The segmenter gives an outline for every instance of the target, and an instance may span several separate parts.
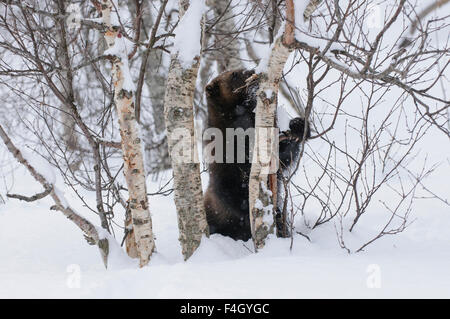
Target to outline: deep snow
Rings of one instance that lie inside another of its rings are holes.
[[[364,252],[356,254],[348,254],[338,246],[334,227],[331,223],[309,234],[311,243],[298,234],[295,238],[292,252],[289,239],[270,238],[265,248],[256,254],[251,252],[252,245],[217,235],[203,241],[200,248],[189,261],[183,262],[178,240],[175,210],[172,197],[152,196],[150,202],[157,248],[148,267],[139,270],[136,261],[129,260],[121,250],[113,246],[109,269],[105,270],[96,247],[90,246],[85,242],[79,230],[60,213],[49,211],[50,197],[34,203],[25,203],[10,199],[0,206],[0,298],[187,298],[337,298],[360,297],[364,298],[395,297],[450,297],[450,232],[450,217],[447,211],[440,209],[424,211],[414,216],[418,219],[404,233],[379,240]],[[39,187],[23,169],[17,169],[2,183],[12,192],[31,194]],[[70,194],[66,197],[78,211],[86,211]],[[150,189],[158,187],[157,183],[148,179]],[[96,216],[88,213],[90,220],[97,223]],[[353,235],[357,237],[365,232],[361,229]],[[164,178],[168,177],[171,172],[166,172]],[[4,187],[1,194],[5,198]]]
[[[137,261],[131,260],[117,247],[111,247],[109,268],[105,270],[97,248],[87,245],[80,230],[58,212],[50,211],[51,198],[32,203],[26,203],[5,198],[7,192],[30,195],[43,190],[0,146],[0,298],[55,298],[209,298],[347,298],[351,297],[370,298],[403,297],[450,298],[450,208],[437,200],[418,200],[413,209],[411,219],[415,221],[402,234],[381,238],[361,253],[349,254],[338,246],[334,221],[328,223],[311,232],[304,228],[302,219],[297,220],[296,226],[310,237],[311,242],[301,235],[295,235],[292,252],[290,239],[269,238],[265,248],[256,254],[252,252],[252,242],[237,241],[218,235],[204,240],[198,250],[187,262],[183,261],[179,245],[175,209],[172,196],[151,196],[149,200],[157,249],[148,267],[139,270]],[[432,162],[440,165],[427,181],[427,185],[445,199],[449,200],[450,158],[448,139],[440,135],[431,135],[416,147],[429,155]],[[385,217],[376,205],[363,218],[353,234],[345,233],[346,244],[356,249],[374,235]],[[100,220],[67,190],[66,197],[71,206],[98,226]],[[299,75],[306,74],[305,65],[299,65],[296,71],[286,75],[292,84],[305,86]],[[346,102],[349,110],[358,115],[359,109],[352,106],[361,104],[358,93]],[[311,141],[313,152],[327,153],[326,147],[318,141]],[[337,123],[333,139],[340,143],[344,121]],[[148,178],[149,193],[164,184],[165,180],[156,182]],[[54,173],[60,191],[66,189],[58,176]],[[303,164],[311,171],[315,166],[305,158]],[[257,47],[257,52],[263,57],[268,48]],[[93,194],[85,194],[87,202],[95,203]],[[325,103],[318,102],[319,112],[326,112]],[[378,196],[387,200],[391,198],[388,190]],[[397,99],[392,95],[386,98],[388,104]],[[279,108],[280,113],[288,112],[292,118],[295,113]],[[119,243],[123,237],[120,231],[115,238]],[[121,223],[121,212],[117,211],[117,222]],[[336,97],[336,91],[331,91],[327,96]],[[168,179],[172,172],[165,172],[164,179]],[[304,37],[305,33],[297,32],[296,37]],[[380,103],[380,110],[390,110]],[[279,125],[286,128],[288,120]],[[309,208],[308,214],[313,215],[314,209]],[[378,29],[373,29],[372,37]],[[192,53],[196,50],[182,51]],[[417,159],[418,167],[422,163]]]

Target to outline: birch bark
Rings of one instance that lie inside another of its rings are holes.
[[[284,66],[292,49],[292,45],[295,41],[294,35],[295,23],[294,16],[295,18],[293,0],[286,0],[286,21],[284,34],[275,39],[268,59],[266,68],[262,67],[258,76],[260,80],[257,95],[257,104],[255,112],[255,144],[253,153],[255,158],[252,163],[249,182],[249,206],[251,231],[255,249],[256,251],[264,246],[267,235],[273,231],[274,226],[273,211],[274,207],[271,193],[267,191],[268,187],[269,173],[275,173],[270,171],[265,163],[261,162],[261,157],[257,154],[261,154],[267,146],[273,146],[278,141],[273,141],[279,134],[267,134],[269,129],[275,127],[275,119],[277,104],[277,98],[279,86]],[[278,154],[271,154],[272,158],[271,162],[278,162]]]
[[[270,128],[274,128],[277,103],[277,95],[280,81],[285,63],[290,54],[291,50],[282,43],[282,38],[278,37],[275,41],[268,63],[267,69],[258,75],[260,79],[260,85],[257,95],[257,102],[255,120],[255,147],[253,154],[258,157],[252,164],[250,175],[249,186],[250,222],[253,241],[256,251],[264,246],[266,237],[273,229],[273,207],[271,195],[266,191],[269,173],[275,173],[267,170],[267,166],[261,162],[261,158],[256,154],[262,154],[264,146],[272,146],[278,141],[273,141],[279,134],[267,134]],[[276,157],[271,161],[277,161]]]
[[[132,231],[136,244],[136,251],[129,251],[129,255],[133,257],[137,254],[140,260],[140,266],[143,267],[148,263],[155,247],[152,229],[152,222],[148,204],[147,194],[145,180],[146,176],[145,173],[141,139],[138,125],[135,115],[133,90],[130,85],[131,79],[129,73],[127,53],[123,41],[116,25],[113,25],[112,21],[113,1],[109,0],[102,0],[102,21],[107,30],[104,35],[106,41],[109,49],[104,54],[111,54],[113,82],[115,89],[114,96],[114,100],[118,114],[124,163],[124,172],[129,194],[129,208],[131,216]]]
[[[179,232],[179,239],[185,261],[191,256],[200,244],[203,235],[209,235],[209,231],[204,206],[197,147],[194,126],[194,110],[193,106],[195,87],[200,60],[199,51],[190,68],[184,68],[181,64],[177,53],[172,55],[166,87],[164,102],[164,112],[167,131],[169,150],[173,170],[175,203],[177,211]],[[176,151],[180,145],[180,131],[186,134],[182,143],[183,149],[189,151],[189,158],[185,158]],[[179,5],[181,19],[189,5],[189,1],[180,0]]]

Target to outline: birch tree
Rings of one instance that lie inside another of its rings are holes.
[[[109,49],[103,53],[111,57],[114,89],[114,102],[116,107],[120,125],[121,141],[124,163],[124,172],[129,194],[129,209],[131,216],[131,223],[136,245],[136,251],[129,251],[129,255],[139,257],[141,267],[145,266],[149,261],[152,254],[155,249],[150,211],[148,205],[146,186],[145,182],[146,178],[142,148],[142,143],[134,107],[134,86],[132,81],[128,64],[128,56],[124,39],[118,29],[119,24],[115,15],[119,13],[113,12],[114,6],[117,11],[117,3],[111,0],[103,0],[101,9],[102,21],[106,29],[104,36]],[[126,247],[134,247],[134,245],[130,245]]]
[[[73,79],[70,71],[70,63],[66,36],[66,28],[64,19],[58,19],[59,26],[57,29],[57,39],[59,43],[57,47],[58,51],[56,55],[59,64],[64,67],[59,78],[60,82],[60,91],[63,92],[72,99],[74,99],[73,85],[72,83]],[[78,140],[78,136],[75,134],[76,122],[71,114],[72,112],[66,103],[61,103],[61,120],[63,127],[62,137],[67,146],[67,148],[73,151],[77,149],[79,143]],[[66,14],[67,6],[67,1],[57,1],[57,10],[62,17]],[[75,170],[80,163],[77,158],[76,161],[71,165]]]
[[[56,187],[53,181],[48,178],[32,165],[20,150],[15,146],[2,126],[0,124],[0,137],[3,141],[9,151],[20,164],[24,165],[33,178],[43,186],[44,192],[41,193],[28,198],[19,195],[11,196],[22,200],[33,201],[44,197],[50,195],[56,204],[50,208],[53,210],[60,211],[79,228],[84,232],[85,236],[89,243],[97,245],[99,248],[105,267],[107,267],[109,248],[109,244],[108,239],[101,235],[95,226],[86,219],[75,212],[67,203],[67,202],[61,193]]]
[[[256,94],[257,98],[257,103],[255,113],[255,144],[253,153],[255,158],[252,162],[249,183],[249,189],[250,221],[252,237],[256,251],[264,246],[267,235],[272,232],[274,225],[272,217],[276,193],[268,190],[268,184],[270,165],[277,161],[276,154],[266,154],[271,156],[271,160],[264,163],[262,156],[268,146],[273,151],[276,141],[277,134],[272,134],[270,129],[275,127],[275,120],[277,104],[277,97],[284,66],[295,45],[295,12],[293,0],[286,0],[286,20],[283,34],[277,37],[271,47],[269,56],[262,59],[257,69],[257,75],[259,79],[259,88]],[[317,7],[319,1],[311,1],[305,10],[305,18],[308,18],[313,10]]]
[[[179,239],[185,260],[191,256],[200,244],[202,237],[209,233],[203,201],[203,197],[194,126],[194,111],[193,104],[195,87],[200,60],[200,41],[201,29],[200,24],[205,6],[204,1],[196,1],[191,4],[187,1],[179,1],[179,8],[180,21],[176,31],[175,46],[175,51],[172,53],[164,101],[164,112],[168,138],[169,150],[173,170],[175,201],[178,219]],[[180,146],[190,154],[185,158],[177,152]],[[180,132],[185,135],[180,139]]]
[[[277,203],[275,196],[288,199],[282,203],[289,216],[286,224],[294,235],[299,232],[294,227],[302,218],[305,236],[328,221],[336,223],[340,246],[346,247],[344,234],[359,230],[373,211],[390,211],[386,222],[372,238],[365,238],[363,244],[348,249],[359,251],[378,238],[402,231],[408,224],[408,213],[417,198],[416,190],[447,205],[446,197],[422,182],[432,169],[422,171],[416,167],[422,140],[437,132],[449,137],[449,101],[446,92],[449,64],[448,24],[445,10],[449,4],[448,0],[412,3],[404,0],[368,0],[355,7],[354,2],[293,0],[296,9],[295,43],[286,47],[285,42],[286,1],[265,0],[229,1],[208,0],[212,7],[204,21],[206,28],[200,32],[200,15],[175,33],[178,18],[173,1],[142,2],[113,2],[110,28],[93,16],[92,4],[101,12],[102,1],[32,0],[0,0],[0,98],[3,102],[0,113],[5,119],[3,127],[17,144],[26,146],[47,160],[63,179],[71,193],[111,236],[123,235],[122,210],[132,211],[125,197],[134,191],[122,177],[122,146],[117,125],[116,107],[142,109],[140,128],[145,134],[148,172],[167,167],[164,127],[167,123],[171,138],[172,161],[179,158],[177,129],[183,129],[193,141],[192,93],[197,73],[200,37],[203,32],[201,81],[206,81],[216,73],[258,62],[264,54],[260,47],[267,45],[271,52],[259,67],[260,79],[258,126],[268,130],[283,123],[273,121],[278,89],[285,98],[295,95],[298,108],[293,111],[309,119],[313,135],[299,154],[298,179],[283,179],[282,192],[267,186],[266,180],[276,176],[265,171],[265,162],[254,173],[251,188],[257,187],[255,206],[264,215],[255,217],[255,232],[261,247],[272,226],[271,213]],[[194,251],[206,226],[202,215],[199,168],[190,162],[176,167],[177,207],[185,257]],[[129,256],[138,257],[133,225],[130,217],[124,236]],[[173,48],[174,33],[180,36],[172,53],[170,94],[164,94],[170,58],[164,54]],[[201,117],[202,84],[197,77],[197,97],[194,106]],[[44,187],[44,192],[27,198],[21,195],[7,196],[26,200],[34,200],[50,194]],[[127,72],[129,64],[137,84],[135,92]],[[281,78],[279,74],[289,50],[293,50]],[[385,192],[397,193],[397,201],[383,199]],[[104,52],[104,32],[110,40],[111,50]],[[194,142],[190,141],[190,160],[197,151]],[[173,191],[165,185],[156,194],[168,194]],[[181,17],[189,5],[189,1],[181,1]],[[124,41],[129,49],[128,63],[124,54]],[[171,111],[164,113],[164,99],[172,100],[165,105]],[[279,79],[287,84],[284,94]],[[136,185],[143,185],[144,178],[140,177]],[[395,180],[402,173],[401,186]],[[320,4],[320,15],[313,10]],[[116,9],[120,10],[121,18],[117,19]],[[137,10],[127,12],[127,5]],[[74,17],[70,8],[79,13]],[[265,142],[272,139],[259,136]],[[154,72],[161,65],[161,73]]]

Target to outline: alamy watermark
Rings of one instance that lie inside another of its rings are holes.
[[[381,288],[381,269],[379,265],[377,264],[371,264],[366,268],[366,272],[370,275],[367,276],[366,283],[367,287],[371,289],[376,288]]]
[[[226,128],[225,133],[220,129],[216,128],[209,128],[204,131],[202,135],[204,160],[205,164],[218,163],[235,163],[239,164],[244,163],[259,163],[263,173],[270,174],[277,172],[279,164],[279,128],[270,127],[268,128],[249,128],[245,130],[242,128]],[[172,147],[172,158],[179,163],[198,163],[199,161],[197,152],[194,152],[193,146],[196,141],[188,129],[178,128],[171,132],[169,136]]]
[[[81,267],[77,264],[71,264],[67,266],[66,271],[69,275],[67,276],[66,283],[67,287],[71,289],[79,289],[81,286]]]

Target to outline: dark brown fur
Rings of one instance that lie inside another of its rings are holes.
[[[209,168],[209,174],[210,178],[209,185],[204,197],[207,218],[211,233],[219,233],[236,239],[247,240],[251,237],[250,231],[248,193],[248,185],[251,166],[248,156],[248,144],[246,148],[246,163],[236,163],[236,153],[234,163],[225,163],[225,138],[223,142],[224,156],[224,163],[210,163]],[[207,128],[213,127],[220,129],[224,137],[226,136],[226,128],[241,128],[245,130],[255,126],[255,118],[254,109],[256,105],[256,99],[254,93],[257,89],[257,82],[249,86],[246,80],[255,72],[242,70],[236,70],[223,73],[211,81],[206,88],[206,92],[208,111],[208,117]],[[280,166],[281,170],[292,164],[292,159],[296,158],[304,128],[304,119],[297,118],[290,121],[291,130],[281,133],[290,136],[280,143]],[[307,139],[309,136],[309,128],[308,126]]]

